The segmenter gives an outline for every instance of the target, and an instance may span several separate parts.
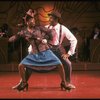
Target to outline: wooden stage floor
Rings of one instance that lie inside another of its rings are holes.
[[[7,99],[11,98],[16,99],[16,98],[19,99],[47,99],[45,98],[52,99],[65,99],[69,98],[74,99],[78,98],[79,99],[95,99],[100,98],[100,71],[73,71],[72,76],[72,82],[76,87],[77,88],[69,92],[65,91],[62,91],[60,87],[60,80],[61,82],[59,75],[57,71],[53,71],[51,72],[45,73],[41,73],[33,72],[28,83],[29,83],[29,90],[26,92],[19,92],[15,90],[12,90],[12,86],[16,85],[19,81],[20,78],[18,72],[0,72],[0,98]]]

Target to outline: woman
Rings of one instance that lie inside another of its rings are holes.
[[[54,65],[58,66],[60,75],[62,81],[60,85],[61,85],[61,89],[63,89],[63,88],[67,90],[69,90],[71,89],[66,86],[65,76],[63,66],[59,59],[55,56],[51,50],[50,50],[48,45],[47,42],[52,39],[52,35],[50,34],[52,31],[43,27],[39,26],[36,26],[35,23],[35,19],[31,16],[27,15],[25,21],[26,19],[26,28],[17,33],[17,35],[15,35],[10,38],[9,37],[9,42],[15,41],[19,36],[23,37],[31,44],[32,48],[32,52],[25,57],[21,62],[18,67],[19,73],[21,77],[21,82],[17,85],[14,87],[12,88],[14,89],[18,89],[16,90],[21,91],[25,89],[28,90],[28,83],[25,77],[25,70],[26,68],[33,69],[34,69],[36,65],[37,68],[43,67],[56,66]]]

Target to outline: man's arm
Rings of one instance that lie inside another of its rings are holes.
[[[71,33],[69,29],[64,26],[63,25],[63,29],[64,35],[69,41],[71,45],[70,44],[70,48],[68,52],[67,56],[73,55],[75,52],[75,51],[77,44],[77,40],[75,36]]]

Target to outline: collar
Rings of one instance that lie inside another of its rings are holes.
[[[60,24],[58,22],[54,27],[52,26],[55,30],[59,30]]]

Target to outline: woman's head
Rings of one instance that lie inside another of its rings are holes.
[[[35,25],[35,21],[34,17],[27,15],[25,21],[26,19],[26,25],[30,27],[36,26]]]
[[[35,23],[35,19],[36,11],[32,9],[29,9],[26,13],[25,17],[23,17],[23,22],[24,20],[25,25],[29,25],[29,22],[31,26],[32,24],[34,27]]]

